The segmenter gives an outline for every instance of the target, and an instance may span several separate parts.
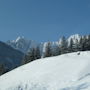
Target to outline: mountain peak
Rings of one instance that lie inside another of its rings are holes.
[[[25,38],[24,36],[18,36],[16,40],[16,42],[22,39],[26,39]]]
[[[79,34],[76,34],[72,35],[68,38],[76,39],[77,37],[77,39],[81,37]]]
[[[78,34],[73,34],[75,35],[71,35],[68,39],[69,44],[71,39],[72,39],[75,44],[76,42],[81,40],[80,39],[81,37],[83,37]]]
[[[23,36],[19,36],[15,39],[17,40],[13,40],[14,42],[18,42],[23,40],[26,41],[28,40]]]
[[[36,42],[35,41],[26,39],[24,36],[20,36],[15,39],[17,40],[11,40],[7,42],[7,44],[16,49],[22,51],[20,52],[26,53],[32,46],[36,46]]]

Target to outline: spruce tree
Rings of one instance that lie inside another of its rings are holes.
[[[86,46],[87,39],[85,35],[82,40],[82,51],[86,51],[87,49],[87,44]]]
[[[48,42],[46,45],[45,50],[44,57],[48,57],[52,56],[52,49],[51,42]]]
[[[23,64],[25,64],[31,62],[31,61],[35,60],[35,48],[33,46],[25,56],[24,55]]]
[[[41,57],[40,47],[38,45],[35,49],[35,59],[40,59]]]
[[[61,54],[63,54],[68,52],[68,44],[66,38],[63,36],[61,40],[61,46],[60,44]]]
[[[40,49],[38,45],[37,47],[32,47],[29,51],[24,57],[22,64],[25,64],[37,59],[40,59],[41,57]]]
[[[86,40],[86,50],[90,50],[90,35],[88,35],[88,38]]]
[[[83,51],[83,37],[81,37],[79,42],[79,46],[78,50],[81,51]]]
[[[68,52],[73,52],[73,48],[74,44],[73,39],[71,38],[68,49],[70,51]]]
[[[33,46],[30,50],[30,53],[29,51],[28,55],[30,59],[30,61],[32,61],[36,59],[35,54],[36,54],[35,50],[36,51],[34,47]]]
[[[54,48],[52,50],[53,56],[56,56],[61,54],[61,50],[59,45],[58,45],[54,46]]]
[[[72,49],[73,47],[73,52],[75,52],[79,51],[79,42],[76,38],[75,42],[73,42],[73,46]]]
[[[5,68],[3,64],[0,64],[0,75],[4,74],[5,72]]]

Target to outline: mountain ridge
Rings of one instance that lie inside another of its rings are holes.
[[[17,40],[10,40],[6,42],[7,44],[14,48],[23,52],[23,53],[27,53],[31,47],[37,46],[39,44],[41,48],[42,49],[44,49],[46,43],[49,43],[47,42],[42,42],[44,43],[40,42],[42,43],[38,43],[35,41],[26,39],[23,35],[22,37],[20,36],[15,39]],[[75,44],[76,42],[77,44],[77,39],[79,41],[82,36],[78,34],[74,34],[76,35],[72,35],[66,39],[68,40],[66,41],[70,42],[71,39],[73,39]],[[53,45],[61,44],[62,39],[61,37],[58,41],[53,42],[52,41]],[[44,50],[42,50],[42,51],[43,51]]]
[[[9,71],[19,66],[20,66],[21,62],[22,62],[23,56],[24,54],[20,51],[13,48],[5,43],[1,41],[0,42],[0,64],[4,65],[4,68],[8,69],[8,71]]]

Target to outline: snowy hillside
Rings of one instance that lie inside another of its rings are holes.
[[[47,58],[34,61],[26,65],[20,67],[0,77],[0,90],[90,90],[90,52],[88,51],[84,52],[79,52],[67,54],[59,56]]]

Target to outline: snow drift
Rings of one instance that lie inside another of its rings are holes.
[[[90,52],[88,51],[84,51],[86,52],[80,52],[80,55],[79,52],[67,54],[54,57],[53,57],[42,59],[37,60],[25,65],[18,68],[0,77],[0,90],[90,90]]]

